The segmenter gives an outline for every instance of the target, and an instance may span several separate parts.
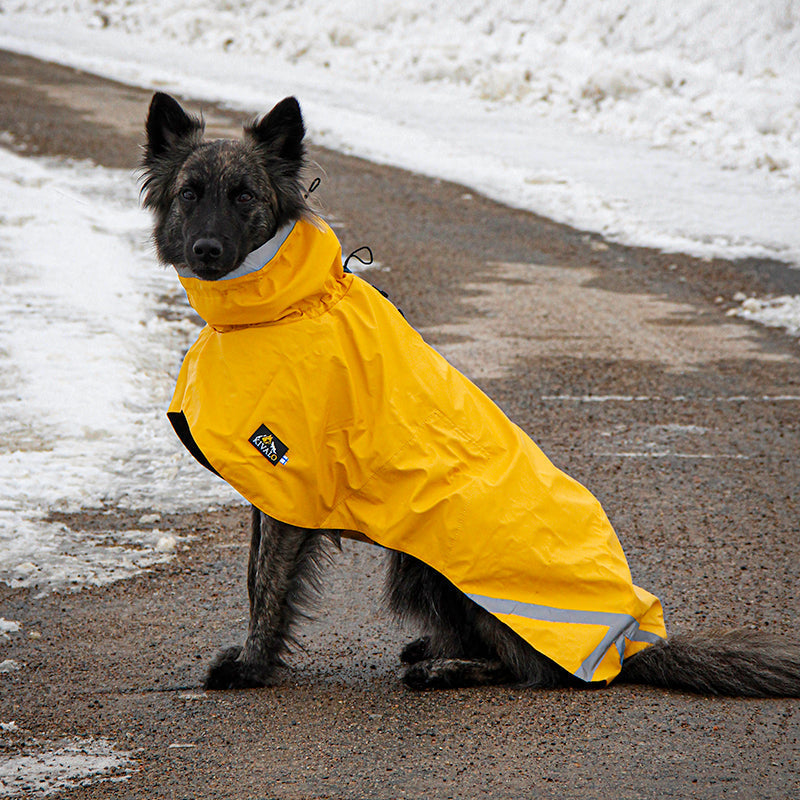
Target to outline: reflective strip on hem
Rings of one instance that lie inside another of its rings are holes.
[[[621,664],[624,656],[626,639],[636,642],[656,643],[662,639],[659,635],[640,629],[638,621],[632,616],[620,613],[587,611],[558,608],[472,594],[466,595],[490,613],[504,615],[514,615],[544,622],[582,624],[608,627],[608,631],[602,640],[574,673],[576,677],[588,682],[592,680],[592,676],[610,648],[616,646]]]

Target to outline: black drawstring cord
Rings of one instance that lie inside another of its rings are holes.
[[[366,266],[372,265],[374,261],[373,252],[369,246],[364,245],[356,249],[349,254],[345,260],[343,266],[344,271],[350,273],[353,271],[348,268],[349,261],[354,258],[358,261]],[[366,250],[368,260],[364,259],[358,254]]]
[[[370,247],[366,245],[362,245],[351,252],[344,261],[342,270],[346,273],[352,273],[348,266],[350,260],[354,258],[362,264],[366,266],[371,266],[374,262],[374,256]],[[315,177],[312,181],[304,195],[306,199],[319,187],[321,180],[319,177]],[[388,294],[377,287],[374,287],[382,296],[389,300]],[[359,253],[366,252],[366,258],[363,258]],[[401,309],[397,308],[401,315],[405,317]]]
[[[308,188],[304,195],[304,199],[307,199],[309,195],[313,193],[319,186],[322,180],[319,177],[315,177]]]
[[[344,261],[343,266],[344,273],[352,273],[348,266],[349,261],[354,258],[358,261],[366,266],[372,265],[374,261],[373,252],[369,246],[364,245],[351,252]],[[377,291],[393,305],[401,315],[405,318],[403,311],[392,302],[388,294],[377,286],[372,287]],[[358,254],[365,250],[368,260],[364,259]]]

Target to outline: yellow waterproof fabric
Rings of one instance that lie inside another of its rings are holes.
[[[192,305],[208,323],[184,360],[169,414],[188,444],[252,504],[279,520],[301,527],[354,530],[383,546],[409,553],[430,565],[527,640],[532,646],[584,680],[609,681],[619,673],[622,658],[666,636],[659,599],[634,585],[621,546],[601,506],[585,488],[552,465],[536,444],[475,386],[423,341],[388,301],[362,279],[343,271],[339,241],[327,225],[300,221],[268,264],[251,275],[215,282],[180,278]]]

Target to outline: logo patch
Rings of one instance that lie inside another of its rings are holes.
[[[264,425],[262,424],[257,430],[248,440],[269,462],[274,465],[287,463],[288,459],[288,447]]]

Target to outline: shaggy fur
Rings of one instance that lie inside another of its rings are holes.
[[[226,276],[285,224],[309,215],[301,184],[304,161],[304,126],[297,100],[287,97],[263,118],[245,126],[243,140],[202,141],[203,121],[185,113],[175,99],[160,93],[154,96],[146,124],[147,142],[142,163],[144,205],[154,213],[154,241],[159,259],[210,281]],[[464,595],[443,576],[410,555],[390,553],[386,589],[387,604],[400,619],[417,624],[424,635],[404,648],[405,682],[416,689],[456,687],[514,682],[533,687],[585,686]],[[339,532],[306,530],[281,523],[254,509],[248,573],[251,624],[245,645],[223,651],[209,667],[205,687],[215,689],[263,686],[276,680],[276,672],[293,643],[294,626],[314,605],[331,541],[338,542]],[[753,631],[677,635],[626,660],[619,680],[703,693],[750,696],[800,696],[800,645]]]
[[[242,141],[218,140],[204,143],[202,136],[204,126],[201,119],[187,114],[174,99],[159,92],[153,98],[146,126],[147,142],[143,163],[143,204],[155,215],[154,239],[158,256],[163,263],[187,265],[200,279],[213,280],[222,278],[238,266],[246,255],[271,238],[283,223],[309,214],[300,184],[305,151],[303,143],[304,129],[299,106],[294,98],[285,99],[263,118],[245,126]]]

